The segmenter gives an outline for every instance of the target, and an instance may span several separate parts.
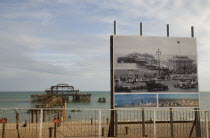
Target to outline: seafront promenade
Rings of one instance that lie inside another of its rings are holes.
[[[205,111],[193,110],[177,110],[173,109],[173,110],[166,109],[162,110],[142,109],[120,109],[116,110],[102,109],[69,109],[67,108],[64,113],[63,109],[33,109],[33,111],[37,111],[33,116],[31,112],[32,109],[0,109],[0,117],[1,121],[0,126],[0,138],[67,138],[65,137],[74,138],[80,137],[93,138],[103,138],[108,137],[109,131],[110,126],[112,123],[110,116],[110,112],[114,112],[113,125],[114,131],[114,136],[120,138],[155,137],[208,137],[209,133],[209,128],[210,124],[209,119],[209,112]],[[44,120],[44,113],[46,114],[46,118]],[[61,114],[65,113],[65,115]]]

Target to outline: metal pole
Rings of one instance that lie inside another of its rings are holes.
[[[93,125],[93,118],[91,118],[91,125]]]
[[[46,110],[44,110],[43,113],[43,122],[46,122]]]
[[[104,127],[102,127],[102,132],[101,136],[104,136]]]
[[[154,131],[153,134],[154,132],[154,138],[156,138],[156,111],[154,109],[153,118],[153,125],[154,129],[153,127]]]
[[[142,22],[140,22],[140,36],[142,36]]]
[[[205,111],[205,117],[206,129],[206,138],[209,138],[209,130],[208,127],[209,129],[208,122],[208,111]]]
[[[114,35],[116,35],[117,31],[117,24],[115,20],[114,22]]]
[[[169,24],[167,24],[167,37],[169,37]]]
[[[31,113],[31,123],[34,123],[34,110],[32,108]]]
[[[38,123],[38,110],[36,110],[36,123]]]
[[[57,125],[58,124],[54,123],[54,138],[56,138],[57,134],[56,135],[57,131]]]
[[[171,133],[171,137],[174,137],[174,133],[173,124],[173,112],[171,107],[170,110],[170,125]]]
[[[113,72],[113,34],[110,38],[110,92],[111,90],[110,98],[111,102],[110,107],[112,109],[114,109],[114,90],[113,86],[114,88],[113,83],[114,83]],[[110,119],[109,129],[108,134],[109,137],[113,137],[114,135],[114,110],[111,110]],[[114,23],[114,30],[116,30],[116,20]],[[114,32],[115,34],[117,33],[115,32]]]
[[[3,138],[7,137],[5,135],[5,129],[6,123],[4,121],[2,124],[2,138]]]
[[[53,127],[50,127],[49,130],[49,138],[52,138],[53,136]]]
[[[191,37],[194,37],[194,28],[195,27],[191,26]]]
[[[117,110],[115,110],[115,137],[119,136],[118,135],[118,117]]]
[[[145,137],[145,117],[144,114],[145,116],[144,111],[144,107],[142,110],[142,136]]]
[[[195,108],[195,121],[196,133],[196,137],[201,137],[201,133],[200,122],[200,118],[199,111],[200,113],[199,108]]]
[[[39,138],[42,138],[42,134],[43,120],[43,109],[40,109],[40,127],[39,134]]]
[[[19,114],[15,108],[16,112],[16,127],[18,135],[18,138],[20,138],[19,125]]]
[[[99,138],[101,138],[101,110],[99,110],[99,127],[98,132],[99,130],[98,134]]]

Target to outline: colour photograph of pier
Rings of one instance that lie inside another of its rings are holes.
[[[118,108],[127,107],[125,108],[145,107],[157,107],[157,95],[155,94],[115,94],[115,107]]]
[[[158,97],[159,103],[159,107],[199,107],[199,95],[197,94],[159,94]]]

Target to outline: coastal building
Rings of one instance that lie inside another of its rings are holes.
[[[169,61],[169,69],[173,71],[174,73],[181,74],[185,74],[196,73],[196,66],[192,63],[194,63],[194,60],[191,59],[187,56],[175,56],[167,61]]]

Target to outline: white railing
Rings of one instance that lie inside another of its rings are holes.
[[[70,137],[96,137],[101,138],[109,136],[107,135],[122,137],[179,137],[209,137],[209,111],[193,110],[180,110],[176,109],[170,110],[165,109],[161,110],[145,109],[118,109],[114,110],[106,109],[58,109],[29,108],[25,109],[18,108],[14,109],[0,108],[0,138],[9,138],[7,137],[16,138],[23,137],[50,138],[57,137],[61,138]],[[6,118],[7,122],[1,121]]]

